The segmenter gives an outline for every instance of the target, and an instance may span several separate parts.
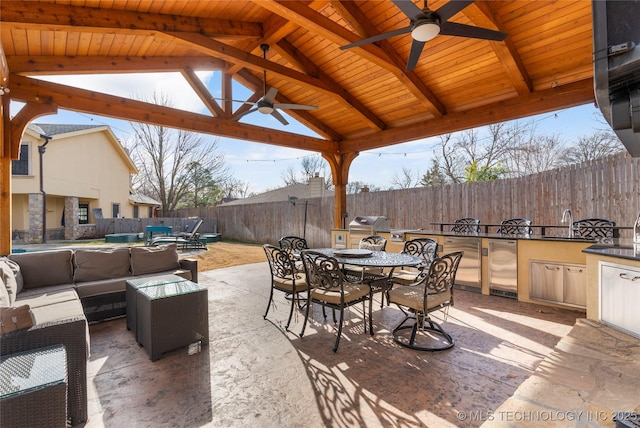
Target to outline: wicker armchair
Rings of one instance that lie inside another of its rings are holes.
[[[0,338],[0,355],[7,355],[54,345],[64,345],[67,352],[68,383],[67,388],[67,415],[72,426],[86,422],[88,418],[87,387],[87,361],[89,353],[88,344],[88,328],[87,321],[82,317],[63,320],[39,324],[27,329],[15,331],[3,334]]]

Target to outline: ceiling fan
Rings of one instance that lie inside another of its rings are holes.
[[[471,4],[474,0],[452,0],[434,11],[430,10],[425,0],[423,10],[419,9],[411,0],[391,0],[410,20],[410,25],[406,27],[381,34],[350,44],[341,47],[342,50],[378,41],[395,36],[410,33],[413,39],[406,70],[410,71],[414,69],[421,54],[425,43],[440,34],[452,36],[464,37],[498,41],[504,40],[508,34],[502,32],[446,21],[450,18]]]
[[[281,115],[278,109],[298,110],[318,110],[317,106],[297,104],[277,103],[274,102],[278,91],[279,90],[271,86],[267,91],[266,74],[266,68],[263,72],[263,97],[254,103],[239,101],[245,103],[254,104],[256,106],[237,116],[239,118],[256,111],[265,114],[270,114],[284,125],[289,125],[285,118]],[[261,44],[260,47],[263,52],[263,58],[266,59],[266,53],[270,47],[268,44]]]

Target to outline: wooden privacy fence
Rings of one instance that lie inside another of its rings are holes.
[[[96,236],[104,236],[109,234],[130,233],[144,233],[147,225],[159,225],[172,226],[174,232],[183,231],[186,225],[191,223],[191,219],[187,217],[176,217],[174,218],[144,218],[140,219],[124,218],[110,218],[98,219],[96,222]],[[199,229],[199,233],[213,233],[217,232],[217,219],[214,217],[203,218],[203,223]]]
[[[356,215],[382,215],[388,218],[392,229],[434,229],[433,222],[450,222],[461,217],[477,217],[484,223],[498,223],[506,218],[523,217],[531,219],[534,224],[560,224],[562,212],[567,208],[572,210],[574,219],[597,217],[613,220],[620,226],[631,226],[640,210],[640,159],[621,154],[519,178],[480,182],[356,194],[347,196],[347,216],[344,221],[345,228]],[[295,206],[287,201],[255,204],[221,206],[187,211],[189,215],[217,218],[217,225],[224,238],[260,243],[275,243],[284,235],[305,235],[311,247],[330,246],[330,231],[334,226],[334,197],[307,199],[306,233],[304,221],[305,201],[300,199]],[[630,230],[620,232],[623,238],[631,237]]]

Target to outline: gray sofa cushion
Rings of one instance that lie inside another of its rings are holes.
[[[60,289],[52,290],[56,287],[47,287],[43,293],[36,294],[34,293],[29,293],[29,295],[24,295],[28,293],[21,293],[17,303],[20,305],[28,305],[33,309],[44,306],[54,305],[60,303],[73,300],[78,300],[78,295],[74,289]],[[63,313],[61,315],[62,319],[72,317]]]
[[[80,249],[76,250],[73,258],[75,267],[73,277],[74,282],[93,281],[126,277],[130,275],[130,255],[129,248],[115,248],[111,249]]]
[[[177,249],[177,244],[171,244],[152,247],[131,247],[131,271],[134,276],[142,275],[173,270],[179,268],[179,259]]]
[[[24,282],[24,289],[35,288],[45,286],[72,283],[73,279],[73,272],[72,259],[73,251],[68,249],[63,249],[59,250],[11,254],[8,257],[19,264]]]

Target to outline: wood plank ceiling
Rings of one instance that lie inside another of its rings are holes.
[[[497,42],[440,35],[427,43],[414,71],[404,71],[412,41],[410,33],[343,51],[339,47],[376,34],[408,26],[408,19],[391,1],[335,0],[297,1],[97,0],[1,1],[0,6],[2,48],[8,64],[3,76],[14,100],[49,103],[61,108],[183,128],[206,133],[322,152],[326,157],[372,149],[482,125],[593,102],[592,29],[591,1],[567,1],[476,1],[452,17],[450,21],[508,32],[506,40]],[[40,81],[36,75],[91,73],[137,73],[152,71],[180,71],[211,111],[198,114],[163,108],[149,108],[138,102]],[[214,100],[194,72],[198,70],[222,70],[221,89],[225,97],[233,97],[230,83],[232,78],[256,92],[247,101],[256,102],[263,93],[262,78],[267,69],[267,86],[278,88],[277,102],[318,105],[315,111],[291,110],[287,112],[321,136],[316,138],[244,124],[237,117],[252,105],[244,104],[234,111],[231,103]],[[435,11],[448,0],[430,0],[429,7]],[[272,46],[263,60],[261,42]]]

